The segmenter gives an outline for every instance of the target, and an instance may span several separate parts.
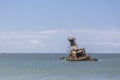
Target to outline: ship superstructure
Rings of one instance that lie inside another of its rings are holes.
[[[87,53],[86,55],[85,48],[78,48],[78,47],[75,40],[76,40],[75,37],[72,36],[68,38],[68,40],[70,43],[70,48],[69,57],[68,55],[67,60],[72,61],[89,61],[87,60],[92,61],[97,61],[97,59],[95,58],[91,58]]]

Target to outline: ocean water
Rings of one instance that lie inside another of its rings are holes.
[[[47,53],[41,54],[43,53],[36,54],[38,53],[26,54],[18,53],[16,54],[0,54],[0,80],[120,80],[120,54],[96,54],[91,54],[91,56],[92,56],[99,59],[100,60],[96,62],[92,61],[82,61],[72,62],[64,60],[60,60],[57,58],[69,55],[67,54],[57,54]]]

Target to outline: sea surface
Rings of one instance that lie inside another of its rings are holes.
[[[94,61],[80,61],[74,62],[63,60],[59,60],[60,57],[66,56],[69,54],[65,53],[66,54],[60,53],[62,54],[56,53],[57,54],[49,53],[32,53],[28,54],[18,53],[14,54],[10,53],[2,53],[4,54],[0,54],[0,80],[120,80],[120,54],[113,53],[111,54],[107,53],[105,54],[101,53],[91,54],[91,56],[99,59],[100,60],[96,62]]]

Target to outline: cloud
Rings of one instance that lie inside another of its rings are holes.
[[[40,41],[38,40],[31,40],[30,43],[32,44],[36,44],[36,45],[40,43]]]
[[[40,34],[46,35],[45,34],[49,35],[47,34],[54,34],[59,32],[59,30],[54,29],[52,30],[41,31]]]
[[[116,47],[120,47],[120,42],[100,42],[95,44],[98,44],[96,45],[107,46]]]
[[[77,38],[77,42],[80,47],[85,47],[90,49],[88,50],[92,50],[93,49],[92,47],[96,48],[96,51],[94,52],[99,52],[101,48],[102,50],[104,46],[106,51],[106,47],[107,49],[108,50],[112,48],[114,48],[113,52],[114,51],[120,52],[120,50],[118,50],[119,47],[120,49],[120,32],[116,30],[104,30],[86,29],[53,29],[52,30],[38,31],[18,31],[0,32],[0,44],[3,44],[0,47],[0,51],[3,52],[36,52],[66,52],[67,48],[68,45],[69,47],[69,42],[67,40],[68,37],[72,35],[73,35]],[[99,49],[99,50],[97,49],[98,47]],[[116,49],[117,48],[117,51]]]
[[[90,45],[103,46],[116,47],[120,47],[120,42],[81,42],[78,44],[83,45]]]

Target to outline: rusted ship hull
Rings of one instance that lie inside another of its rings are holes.
[[[86,55],[85,56],[78,58],[74,59],[69,57],[66,58],[66,60],[71,61],[99,61],[95,58],[91,58],[90,56]]]

